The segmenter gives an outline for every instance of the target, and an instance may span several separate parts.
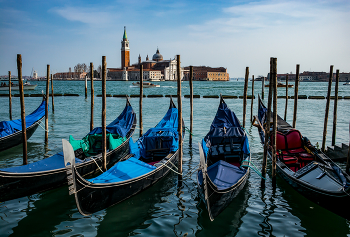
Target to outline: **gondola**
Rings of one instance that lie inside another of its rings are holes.
[[[251,159],[247,134],[241,126],[239,121],[234,112],[229,109],[222,97],[215,117],[211,125],[210,130],[199,145],[200,157],[200,167],[197,176],[198,189],[200,198],[206,205],[209,215],[211,221],[225,209],[237,195],[244,186],[248,178],[250,170],[249,165]]]
[[[3,151],[23,143],[22,132],[22,120],[18,118],[17,120],[5,121],[0,122],[0,151]],[[36,130],[45,115],[45,96],[43,96],[43,100],[37,109],[30,114],[26,116],[25,120],[26,122],[26,130],[27,140],[31,137]]]
[[[30,195],[52,189],[67,183],[66,170],[64,160],[63,151],[52,156],[30,164],[16,167],[4,168],[0,168],[0,201],[4,201]],[[130,139],[136,127],[136,115],[133,110],[128,99],[126,105],[122,113],[112,122],[107,127],[107,142],[108,146],[106,156],[106,163],[112,165],[127,153]],[[74,157],[76,164],[76,168],[82,176],[88,175],[98,171],[102,164],[102,130],[100,126],[91,131],[81,140],[75,140],[71,135],[69,139],[74,148]]]
[[[345,218],[350,220],[350,212],[349,208],[350,198],[350,176],[347,174],[336,164],[320,150],[315,147],[307,138],[301,135],[300,131],[294,128],[279,116],[277,116],[276,155],[277,159],[276,164],[277,173],[298,192],[307,198],[325,208]],[[257,120],[259,133],[262,144],[264,144],[265,136],[264,126],[266,121],[267,114],[267,110],[259,96],[259,104]],[[271,145],[269,145],[268,153],[271,158],[272,153]],[[268,143],[271,143],[271,136]],[[273,118],[271,117],[271,123]]]
[[[74,194],[77,207],[79,211],[82,215],[89,215],[125,200],[151,186],[173,170],[176,171],[177,167],[179,138],[178,131],[178,111],[171,98],[169,109],[163,118],[155,127],[150,129],[134,143],[130,140],[130,152],[125,156],[111,168],[104,173],[94,178],[88,179],[83,178],[78,170],[72,155],[72,148],[66,140],[62,140],[65,160],[67,165],[68,181],[71,184],[69,188],[70,194]]]

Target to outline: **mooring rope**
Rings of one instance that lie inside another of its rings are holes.
[[[39,123],[39,125],[45,132],[49,132],[49,130],[47,130],[41,125],[42,121],[42,119]]]
[[[192,136],[194,136],[193,133],[191,133],[189,129],[187,128],[189,127],[185,127],[185,130],[189,132]]]
[[[257,169],[257,168],[253,163],[253,162],[247,160],[243,160],[241,166],[242,167],[248,167],[250,168],[258,174],[262,179],[266,180],[266,178],[261,175],[261,174]],[[247,162],[250,163],[255,167],[251,167],[250,165],[243,165],[243,162]]]
[[[182,173],[180,173],[167,166],[164,162],[163,165],[175,173],[182,176]],[[170,163],[171,163],[171,162],[170,161]]]
[[[93,157],[94,156],[89,157],[93,160],[102,173],[105,173],[103,171]]]

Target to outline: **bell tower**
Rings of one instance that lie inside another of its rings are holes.
[[[129,42],[127,38],[126,29],[125,25],[124,27],[123,41],[122,39],[121,43],[121,68],[129,67],[130,65],[130,53]]]

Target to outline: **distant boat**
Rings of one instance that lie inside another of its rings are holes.
[[[30,84],[29,82],[25,82],[23,85],[23,90],[33,90],[37,87],[36,83],[35,85]],[[9,89],[8,81],[3,81],[2,79],[0,86],[0,91],[8,91]],[[12,81],[11,85],[11,90],[19,90],[19,85],[17,80],[17,83],[13,83]]]
[[[145,88],[156,87],[160,87],[160,85],[158,85],[148,82],[143,82],[143,87]],[[132,82],[133,86],[135,86],[139,87],[140,85],[140,83],[138,82],[134,83],[133,84]]]
[[[278,82],[277,87],[286,87],[287,85],[280,82]],[[293,87],[295,86],[292,84],[288,84],[288,88]],[[265,85],[265,87],[269,87],[269,85]]]
[[[350,85],[350,81],[346,82],[342,85]]]

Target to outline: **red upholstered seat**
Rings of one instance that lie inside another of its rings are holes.
[[[307,153],[305,149],[303,148],[299,148],[295,149],[288,149],[288,152],[293,154],[294,153]]]
[[[153,165],[159,162],[160,161],[153,161],[155,162],[150,162],[146,164]]]
[[[276,149],[279,150],[285,150],[287,149],[286,146],[285,136],[281,133],[277,131],[276,136]]]
[[[297,130],[291,130],[285,135],[286,137],[287,149],[290,150],[303,147],[302,142],[302,137],[299,131]]]

